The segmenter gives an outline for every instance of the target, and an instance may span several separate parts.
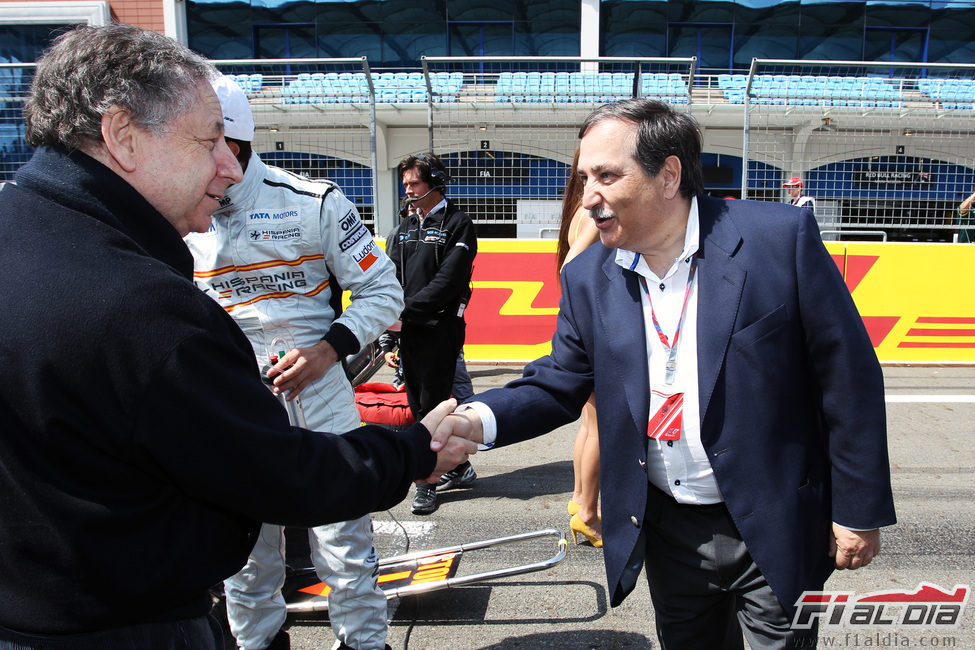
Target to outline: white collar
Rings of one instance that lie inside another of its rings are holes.
[[[438,212],[440,209],[445,209],[447,202],[445,197],[428,212],[424,214],[418,207],[416,211],[418,217],[421,221],[427,217]]]
[[[674,260],[672,264],[661,280],[671,276],[676,270],[680,261],[696,253],[699,248],[700,227],[697,197],[692,197],[687,219],[683,248],[680,254]],[[618,249],[615,260],[618,265],[629,270],[636,270],[640,264],[646,267],[647,272],[652,273],[642,256],[638,253],[624,249]]]

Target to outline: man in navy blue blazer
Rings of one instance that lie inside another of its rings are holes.
[[[785,648],[815,641],[816,630],[791,630],[795,606],[804,590],[821,590],[833,568],[854,569],[867,565],[880,550],[879,528],[895,522],[887,449],[883,378],[876,355],[844,281],[822,243],[812,212],[775,203],[713,199],[704,195],[700,163],[701,139],[694,119],[654,100],[628,100],[599,107],[582,125],[578,173],[584,184],[583,204],[599,227],[602,246],[593,246],[564,268],[563,293],[551,354],[528,365],[522,378],[479,396],[441,424],[435,440],[459,432],[486,447],[507,445],[537,436],[576,419],[589,394],[595,391],[600,433],[603,533],[606,570],[614,607],[632,590],[645,563],[661,648],[742,648],[742,631],[752,648]]]

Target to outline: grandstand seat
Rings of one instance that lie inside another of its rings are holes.
[[[257,94],[261,92],[263,88],[263,74],[259,73],[253,73],[248,76],[248,80],[249,92],[252,94]]]
[[[464,73],[460,72],[453,72],[449,74],[449,80],[451,92],[458,95],[463,87],[464,81]]]
[[[731,104],[744,104],[745,100],[745,91],[742,89],[730,89],[724,91],[724,95]]]

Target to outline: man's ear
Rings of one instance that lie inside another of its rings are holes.
[[[238,143],[231,140],[225,140],[226,144],[233,154],[236,159],[240,153],[240,146]]]
[[[664,197],[670,200],[679,194],[682,174],[682,164],[677,156],[671,155],[666,158],[659,173],[664,181]]]
[[[135,125],[128,110],[117,106],[112,106],[107,113],[102,116],[101,125],[101,133],[105,149],[121,168],[128,173],[135,171],[138,161],[139,139],[147,135]]]

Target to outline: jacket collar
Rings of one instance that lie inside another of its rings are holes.
[[[188,279],[192,278],[193,258],[176,229],[140,194],[122,178],[101,163],[84,153],[53,146],[40,146],[29,162],[16,173],[15,180],[18,186],[32,191],[50,201],[87,216],[117,231],[133,242],[147,254],[171,266]]]
[[[241,182],[229,187],[226,192],[220,208],[214,213],[214,217],[221,217],[229,215],[242,206],[253,206],[256,201],[264,179],[266,175],[266,166],[256,152],[252,152]]]

